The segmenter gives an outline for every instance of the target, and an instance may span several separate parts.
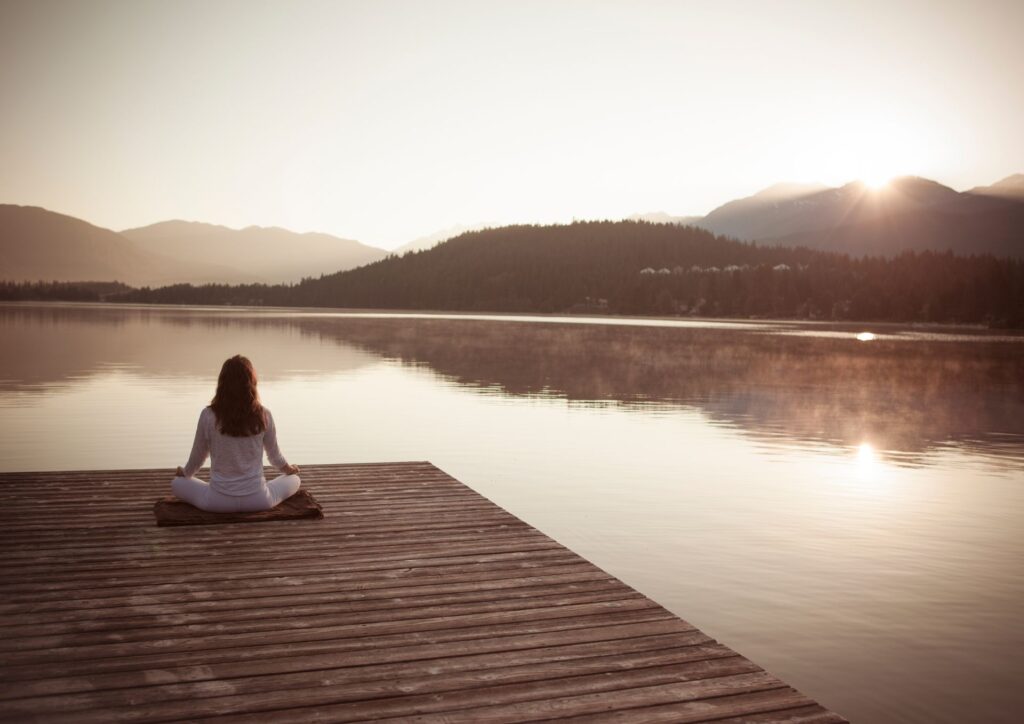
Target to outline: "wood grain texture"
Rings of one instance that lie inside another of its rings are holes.
[[[295,722],[340,721],[507,722],[550,720],[645,722],[717,721],[830,723],[845,721],[430,464],[429,462],[306,466],[301,479],[324,508],[325,519],[178,527],[153,526],[152,503],[169,492],[170,470],[138,470],[0,473],[0,718],[7,721],[146,722],[189,720]]]

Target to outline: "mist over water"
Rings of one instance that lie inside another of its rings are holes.
[[[0,304],[0,470],[168,468],[168,474],[187,457],[199,411],[210,399],[221,361],[239,352],[256,364],[263,400],[274,412],[283,451],[297,464],[427,459],[827,706],[858,722],[1011,722],[1024,701],[1015,681],[1024,664],[1024,628],[1019,615],[1024,577],[1024,338],[973,331],[885,326],[430,315],[336,314],[325,312]]]

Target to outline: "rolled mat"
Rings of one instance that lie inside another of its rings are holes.
[[[283,520],[306,519],[323,519],[323,509],[310,492],[302,488],[299,491],[272,509],[264,511],[229,513],[203,511],[173,496],[169,496],[156,502],[153,508],[157,526],[203,525],[231,523],[251,523]]]

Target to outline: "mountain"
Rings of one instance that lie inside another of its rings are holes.
[[[761,240],[779,238],[798,233],[823,229],[833,229],[844,224],[853,224],[906,211],[952,203],[959,195],[956,191],[935,182],[914,177],[893,180],[884,189],[872,189],[859,182],[853,182],[837,188],[780,184],[746,198],[730,202],[713,210],[698,223],[713,232],[746,240]]]
[[[717,234],[773,245],[799,246],[861,255],[890,255],[909,250],[950,250],[960,254],[988,253],[998,255],[1024,256],[1024,196],[1018,201],[1015,194],[1024,176],[1014,176],[992,186],[961,193],[934,181],[917,177],[898,177],[882,188],[872,189],[857,181],[837,188],[788,185],[777,185],[751,196],[722,205],[694,223]]]
[[[804,209],[803,200],[827,190],[825,186],[782,183],[765,189],[751,196],[731,201],[716,208],[694,223],[715,233],[745,240],[752,240],[777,235],[775,230],[782,229],[787,233],[795,230],[787,227]]]
[[[396,248],[393,253],[399,256],[410,251],[421,251],[426,250],[469,231],[475,231],[490,227],[486,224],[464,225],[458,224],[418,238]]]
[[[197,282],[211,282],[237,272],[211,264],[172,258],[140,249],[132,242],[114,231],[96,226],[82,220],[38,207],[0,204],[0,279],[12,281],[119,281],[133,285],[155,285],[186,281]]]
[[[761,244],[781,246],[804,246],[809,248],[848,253],[855,256],[888,256],[907,251],[950,251],[959,255],[990,254],[995,256],[1024,258],[1024,204],[1015,204],[997,209],[990,209],[974,213],[951,209],[917,209],[840,224],[832,228],[801,232],[777,238],[761,240]]]
[[[37,207],[0,204],[0,281],[120,281],[133,286],[154,286],[178,283],[221,283],[288,282],[353,268],[386,257],[386,251],[318,232],[301,234],[278,228],[250,227],[240,230],[200,223],[169,221],[118,233],[76,218]]]
[[[983,196],[996,197],[1000,198],[1020,201],[1024,201],[1024,174],[1015,174],[1005,178],[998,182],[989,186],[977,187],[970,189],[967,193]]]
[[[274,283],[298,281],[303,278],[350,269],[384,258],[389,253],[381,249],[322,233],[297,233],[282,228],[252,226],[238,230],[212,224],[174,220],[122,231],[122,235],[134,242],[143,250],[172,256],[179,259],[198,260],[234,269],[234,274],[217,280],[222,282],[233,283],[256,280]]]

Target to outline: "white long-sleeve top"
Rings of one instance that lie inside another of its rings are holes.
[[[263,473],[263,453],[265,449],[269,462],[281,471],[289,465],[281,453],[278,445],[275,425],[269,409],[263,408],[266,415],[266,429],[259,434],[242,437],[236,437],[224,434],[217,428],[216,415],[209,406],[201,411],[190,457],[183,469],[186,477],[192,477],[202,466],[209,455],[211,462],[210,484],[212,488],[227,495],[238,496],[246,495],[259,491],[266,482]]]

